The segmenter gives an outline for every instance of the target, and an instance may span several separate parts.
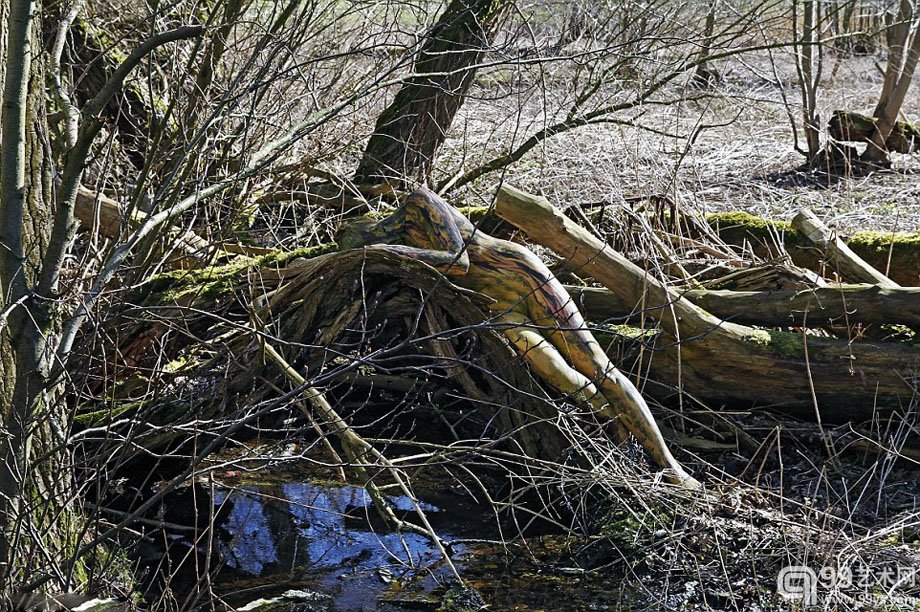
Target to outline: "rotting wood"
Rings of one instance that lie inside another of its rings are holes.
[[[789,222],[761,218],[745,212],[709,213],[706,218],[708,223],[715,228],[720,238],[727,243],[739,246],[749,246],[757,256],[772,260],[782,253],[779,246],[790,255],[794,264],[823,273],[821,253],[800,233],[793,228]],[[849,248],[861,258],[878,270],[887,271],[887,277],[902,286],[920,286],[920,227],[911,232],[859,231],[843,238]]]
[[[831,138],[841,141],[858,142],[869,142],[873,136],[877,120],[872,117],[849,111],[841,110],[835,110],[828,124],[828,133]],[[884,144],[888,151],[906,154],[920,151],[920,126],[904,121],[896,121]]]
[[[611,362],[585,324],[582,316],[561,284],[537,256],[521,245],[493,237],[477,229],[469,220],[431,191],[421,188],[408,195],[399,208],[382,220],[352,224],[336,237],[342,246],[387,252],[429,264],[459,286],[487,297],[490,314],[508,340],[540,380],[577,401],[603,422],[609,423],[620,441],[634,436],[669,481],[690,488],[699,488],[699,483],[689,475],[670,452],[641,393]]]

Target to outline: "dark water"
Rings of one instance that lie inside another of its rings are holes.
[[[219,544],[220,555],[231,570],[232,580],[217,587],[229,597],[242,601],[265,597],[293,588],[320,593],[325,604],[321,609],[338,610],[372,610],[405,609],[407,605],[428,607],[436,602],[451,576],[437,549],[429,538],[415,533],[396,533],[385,530],[365,490],[354,486],[304,483],[270,484],[217,490],[214,502],[231,506],[221,523],[224,534]],[[486,528],[488,518],[458,497],[444,500],[452,509],[450,515],[438,504],[422,501],[419,505],[436,527],[439,537],[447,541],[476,535]],[[411,500],[403,496],[388,498],[395,510],[409,520],[416,518]],[[467,551],[463,545],[456,545],[451,550],[459,558]]]

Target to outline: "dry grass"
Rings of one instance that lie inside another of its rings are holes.
[[[590,126],[555,136],[509,169],[503,178],[531,191],[540,191],[562,205],[591,202],[606,198],[618,203],[629,197],[667,194],[691,210],[706,212],[740,210],[777,219],[790,219],[801,207],[810,207],[830,224],[845,232],[863,229],[910,232],[920,230],[920,196],[914,175],[920,168],[916,156],[893,155],[893,171],[827,180],[794,171],[805,159],[796,152],[784,97],[794,105],[798,94],[789,56],[773,58],[788,70],[777,69],[778,83],[766,53],[721,65],[725,80],[705,99],[662,107],[648,106],[623,117],[640,115],[641,126],[685,137],[667,138],[646,130],[623,126]],[[544,79],[552,91],[530,96],[521,107],[499,104],[473,95],[463,108],[442,157],[441,167],[447,171],[488,157],[525,139],[559,113],[552,89],[566,87],[563,79]],[[834,79],[824,83],[819,95],[822,117],[829,118],[835,108],[870,113],[876,102],[882,78],[875,66],[879,57],[831,57],[828,64],[839,62]],[[902,112],[909,118],[920,116],[920,97],[909,97]],[[474,191],[486,198],[498,176],[490,174]],[[702,129],[691,144],[687,137],[700,125],[716,126]],[[685,93],[675,86],[670,93],[676,96]],[[482,88],[487,89],[488,79],[483,77]]]
[[[623,485],[625,480],[601,474],[588,484],[582,479],[559,484],[613,501],[616,533],[583,551],[606,580],[619,575],[643,595],[640,605],[658,609],[747,609],[782,607],[781,600],[771,596],[779,567],[800,564],[869,571],[871,584],[844,588],[834,595],[839,609],[887,608],[895,596],[918,597],[920,505],[916,397],[905,421],[890,431],[881,423],[866,437],[848,425],[828,431],[836,455],[827,456],[821,434],[812,425],[756,414],[734,416],[761,446],[757,451],[701,451],[695,467],[709,472],[713,495],[695,503]],[[862,176],[823,177],[795,170],[804,159],[794,151],[789,112],[798,120],[796,77],[789,58],[761,53],[719,66],[725,77],[708,98],[661,107],[647,106],[630,113],[643,127],[685,136],[673,139],[641,128],[606,125],[580,128],[547,140],[500,176],[491,174],[457,195],[468,201],[487,203],[499,178],[546,197],[563,207],[607,200],[622,224],[645,197],[666,195],[688,214],[740,210],[786,221],[806,206],[843,233],[864,229],[905,232],[920,232],[920,192],[915,175],[920,169],[917,156],[894,156],[891,171]],[[455,124],[439,165],[449,174],[509,149],[558,117],[568,83],[558,74],[543,74],[547,89],[499,106],[488,95],[494,92],[494,80],[484,76]],[[839,108],[870,114],[881,86],[880,57],[838,57],[830,53],[819,98],[822,118]],[[896,586],[878,578],[894,567],[907,568],[910,577]],[[920,98],[912,96],[902,110],[909,120],[920,116]],[[643,261],[658,260],[660,270],[667,268],[653,248],[635,246]],[[875,602],[858,601],[868,593],[880,596]],[[705,429],[691,427],[691,435],[707,436]],[[700,125],[708,125],[691,140],[687,138]],[[638,603],[627,599],[620,603],[630,608]],[[887,451],[870,452],[876,443]],[[913,449],[901,455],[902,444]]]

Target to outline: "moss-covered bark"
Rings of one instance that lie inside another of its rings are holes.
[[[0,420],[4,434],[0,438],[0,608],[4,608],[9,590],[42,572],[68,564],[79,528],[72,519],[69,469],[72,463],[65,441],[67,405],[48,388],[48,345],[52,346],[60,323],[56,318],[58,296],[37,296],[36,288],[50,240],[52,217],[52,172],[47,145],[48,126],[45,90],[45,58],[41,50],[38,19],[43,3],[0,1],[0,78],[3,82],[2,134],[0,208],[0,313]]]
[[[734,245],[750,244],[758,255],[766,257],[776,253],[774,245],[777,237],[781,237],[784,245],[796,265],[821,272],[821,255],[806,238],[793,229],[788,222],[764,219],[744,212],[710,213],[706,219],[724,241]],[[904,232],[888,233],[868,230],[857,232],[845,238],[846,244],[858,255],[875,268],[886,273],[893,280],[903,286],[920,286],[920,231],[909,233]]]

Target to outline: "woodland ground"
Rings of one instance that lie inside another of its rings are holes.
[[[747,609],[783,607],[773,594],[777,569],[788,562],[814,558],[818,567],[828,559],[920,567],[920,463],[914,458],[857,449],[860,438],[847,424],[824,426],[838,455],[830,461],[818,427],[755,407],[743,410],[693,404],[681,415],[672,407],[656,407],[657,415],[676,432],[670,435],[681,459],[720,496],[711,508],[706,500],[663,499],[630,490],[629,485],[614,490],[626,511],[608,528],[615,546],[584,547],[584,540],[541,558],[525,549],[516,559],[529,568],[531,582],[519,585],[514,602],[496,600],[495,609],[514,604],[565,610],[563,582],[582,590],[586,609],[645,607],[656,609]],[[892,172],[835,178],[795,171],[804,160],[795,150],[789,112],[799,125],[797,77],[787,50],[771,58],[764,53],[716,64],[724,79],[703,92],[670,85],[666,96],[693,95],[695,100],[665,105],[647,105],[621,115],[651,129],[612,124],[582,128],[550,138],[502,173],[493,173],[447,195],[454,204],[488,205],[500,179],[545,196],[558,205],[605,201],[621,215],[648,197],[665,195],[687,214],[738,210],[785,221],[806,206],[843,233],[862,229],[920,232],[920,156],[894,156]],[[560,63],[515,72],[506,68],[482,71],[453,125],[435,168],[438,181],[507,151],[558,116],[560,105],[571,96],[571,76]],[[880,56],[840,57],[828,52],[819,102],[824,123],[835,108],[870,113],[881,88]],[[326,171],[349,177],[382,103],[381,95],[350,114],[343,115],[299,145]],[[337,222],[325,210],[311,215],[322,222],[261,238],[265,247],[329,241]],[[918,447],[916,397],[906,425],[891,425],[882,419],[867,428],[876,440]],[[757,448],[742,448],[737,439],[708,425],[714,418],[740,424]],[[916,83],[902,110],[912,121],[920,117],[920,97]],[[624,584],[630,593],[620,603],[609,599],[610,583]],[[477,579],[488,591],[488,583],[507,584],[494,567]],[[577,562],[597,570],[576,579],[564,569]],[[655,258],[638,238],[630,255]],[[528,586],[545,579],[545,592],[535,588],[527,602]],[[651,500],[662,502],[662,509],[634,508]],[[600,505],[585,492],[585,505],[593,509]],[[511,79],[521,94],[508,98]],[[297,115],[296,103],[279,115]],[[555,588],[563,595],[540,599]],[[611,225],[610,233],[624,232],[623,226]]]
[[[504,572],[491,565],[473,580],[491,596],[496,609],[516,605],[523,609],[591,609],[638,608],[665,609],[783,609],[786,605],[773,594],[778,567],[805,559],[819,567],[831,558],[837,564],[918,567],[920,534],[920,463],[897,445],[917,448],[918,407],[916,397],[904,426],[879,420],[866,429],[874,439],[890,441],[890,453],[869,452],[849,424],[827,424],[824,429],[837,455],[830,460],[819,428],[760,407],[742,410],[695,405],[677,419],[673,408],[656,408],[665,423],[683,431],[671,434],[681,459],[721,496],[715,507],[690,504],[700,515],[688,520],[686,509],[658,516],[648,512],[617,523],[613,549],[579,543],[543,554],[524,550]],[[645,197],[666,195],[688,214],[738,210],[786,221],[805,206],[843,233],[861,230],[920,232],[920,158],[894,155],[892,171],[834,178],[796,170],[804,158],[795,152],[789,107],[798,125],[796,76],[788,57],[770,59],[766,54],[718,65],[724,80],[705,92],[692,92],[700,99],[664,106],[647,106],[625,115],[656,131],[611,124],[583,128],[548,139],[501,175],[495,172],[448,196],[455,204],[487,205],[500,178],[529,191],[542,193],[559,206],[605,200],[614,208],[633,206]],[[440,179],[500,153],[553,120],[557,103],[569,96],[567,74],[549,67],[527,77],[547,87],[503,104],[506,80],[517,77],[501,71],[482,73],[456,120],[437,165]],[[881,85],[878,56],[840,57],[826,56],[825,81],[819,95],[824,122],[835,108],[870,113]],[[732,438],[703,425],[713,414],[740,425],[759,448],[743,448]],[[345,175],[357,152],[344,137],[336,164]],[[351,143],[359,142],[370,124],[359,114],[349,117]],[[916,119],[920,113],[916,84],[903,109],[907,118]],[[574,563],[601,569],[575,579],[561,568]],[[662,137],[661,131],[687,136],[699,125],[706,125],[694,139]],[[627,590],[618,601],[609,594],[612,579]],[[620,492],[625,508],[638,498]],[[575,588],[579,594],[578,604],[568,599]]]
[[[525,189],[541,191],[560,204],[667,194],[678,199],[681,205],[702,212],[742,210],[757,215],[787,220],[803,207],[810,207],[830,225],[844,231],[863,229],[912,232],[920,229],[920,160],[915,156],[893,155],[893,172],[830,179],[795,172],[805,159],[795,151],[789,112],[800,126],[797,105],[800,94],[791,57],[764,55],[731,60],[718,67],[724,79],[698,100],[667,106],[647,106],[623,117],[637,117],[640,125],[686,137],[699,125],[705,126],[690,145],[685,138],[666,138],[646,130],[616,125],[591,126],[553,137],[507,171],[506,179]],[[554,96],[565,97],[567,82],[564,75],[550,74],[541,79],[551,90],[546,94],[534,92],[521,111],[504,113],[490,97],[489,78],[483,76],[455,122],[440,166],[445,169],[453,168],[457,155],[486,158],[496,152],[496,143],[520,142],[546,121]],[[845,57],[827,53],[824,81],[818,95],[821,119],[826,124],[833,110],[842,109],[870,114],[882,85],[879,56]],[[903,116],[914,120],[920,113],[920,94],[915,83],[903,106]],[[484,188],[496,181],[494,175],[482,180]]]

